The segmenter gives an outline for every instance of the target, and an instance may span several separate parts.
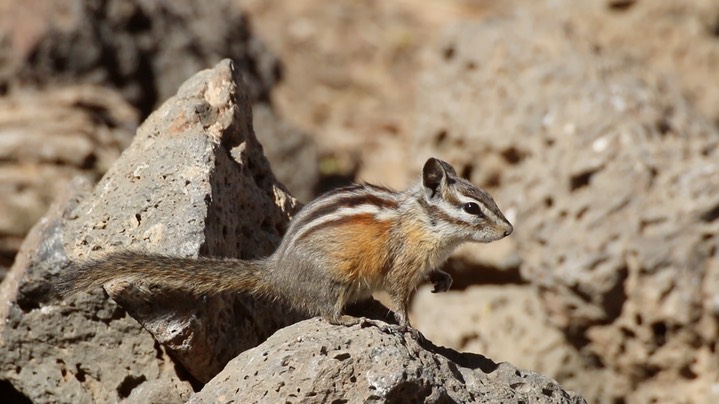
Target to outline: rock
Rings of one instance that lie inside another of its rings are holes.
[[[318,181],[319,174],[318,161],[319,157],[316,143],[309,135],[300,131],[280,118],[274,110],[264,103],[255,103],[253,107],[253,123],[258,139],[263,146],[264,152],[272,166],[272,170],[275,175],[290,192],[294,197],[301,201],[308,202],[315,196],[313,191]]]
[[[91,193],[74,199],[51,218],[41,223],[35,241],[28,244],[3,286],[4,305],[0,325],[4,349],[0,350],[1,376],[33,401],[96,402],[115,401],[132,396],[133,401],[151,401],[162,388],[169,397],[185,397],[189,388],[177,372],[205,382],[221,370],[225,363],[242,351],[261,342],[276,329],[301,317],[279,305],[237,296],[220,296],[197,301],[174,302],[171,310],[146,312],[143,305],[120,307],[99,290],[72,298],[65,304],[45,301],[51,277],[66,267],[68,260],[79,260],[116,249],[135,249],[186,256],[206,255],[251,258],[272,253],[297,203],[275,179],[253,133],[250,106],[243,80],[231,62],[225,60],[215,68],[198,73],[140,127],[134,141]],[[125,303],[133,290],[107,288]],[[135,317],[163,346],[158,345],[127,313]]]
[[[63,242],[65,236],[64,221],[90,187],[88,182],[80,178],[70,184],[67,190],[29,234],[8,277],[0,286],[0,378],[7,382],[6,389],[12,389],[12,395],[24,398],[34,403],[70,402],[77,403],[115,402],[127,397],[131,389],[146,380],[162,380],[175,386],[175,390],[167,390],[165,394],[186,400],[192,390],[188,382],[180,380],[174,370],[171,359],[144,330],[115,303],[103,298],[84,296],[76,299],[72,305],[42,305],[42,295],[49,279],[63,269],[67,264]]]
[[[386,333],[373,325],[347,327],[330,325],[319,318],[298,323],[277,332],[261,345],[243,353],[229,363],[226,368],[190,399],[190,403],[269,402],[364,402],[487,403],[510,402],[561,403],[585,403],[583,399],[575,393],[564,391],[555,381],[531,372],[520,370],[507,363],[497,364],[480,355],[460,353],[428,344],[424,347],[406,334]]]
[[[549,375],[556,375],[567,354],[560,352],[567,347],[562,332],[549,324],[537,293],[530,285],[513,285],[511,286],[473,286],[464,290],[437,294],[431,293],[431,286],[422,286],[413,299],[413,311],[424,314],[414,322],[418,329],[425,330],[425,336],[436,344],[454,349],[470,352],[481,352],[497,360],[506,361]],[[531,354],[535,349],[545,353],[541,356]],[[515,334],[518,338],[508,339],[502,337]]]
[[[645,65],[651,70],[660,71],[672,77],[692,105],[714,122],[719,122],[719,94],[705,84],[719,81],[719,48],[717,44],[719,31],[719,2],[708,0],[663,1],[607,0],[605,6],[602,2],[562,0],[554,10],[572,34],[584,38],[592,44],[599,54],[619,54]]]
[[[519,9],[512,18],[456,25],[442,39],[423,78],[419,96],[420,109],[428,112],[418,117],[418,136],[412,154],[419,157],[436,152],[473,180],[488,187],[514,223],[522,276],[538,287],[541,299],[551,321],[583,357],[583,367],[575,372],[599,372],[587,387],[578,388],[591,401],[679,401],[712,402],[719,399],[711,387],[719,375],[715,342],[717,338],[716,295],[717,290],[719,215],[719,131],[687,102],[675,81],[611,52],[597,52],[593,43],[573,34],[561,18],[560,1],[552,6]]]
[[[196,72],[215,64],[223,58],[231,58],[246,79],[252,101],[267,100],[270,89],[279,78],[279,66],[276,60],[251,33],[248,21],[235,2],[227,0],[205,4],[184,0],[168,2],[159,0],[40,0],[22,4],[5,0],[0,3],[0,38],[0,54],[7,55],[0,68],[0,87],[9,88],[31,85],[45,87],[54,83],[89,83],[115,87],[146,115],[159,103],[176,93],[178,86]]]
[[[574,390],[582,387],[585,391],[597,374],[589,369],[577,372],[583,365],[581,355],[567,342],[564,334],[549,322],[538,293],[532,285],[475,285],[463,290],[437,294],[431,293],[431,286],[421,287],[413,299],[412,312],[416,313],[414,323],[432,343],[464,352],[479,352],[498,361],[507,361],[518,367],[532,370],[552,378],[563,380],[562,387]]]
[[[0,217],[0,266],[10,266],[23,238],[34,224],[45,212],[56,195],[60,194],[74,176],[82,176],[94,182],[102,175],[130,142],[139,119],[136,111],[113,90],[89,85],[81,85],[53,89],[41,92],[31,91],[22,91],[0,98],[0,209],[3,213]]]
[[[428,402],[522,399],[538,402],[583,403],[580,396],[565,391],[553,380],[478,356],[461,354],[432,346],[427,349],[397,333],[388,335],[376,328],[331,326],[319,318],[275,331],[302,318],[278,304],[231,294],[200,299],[141,301],[141,291],[121,280],[108,283],[105,289],[114,302],[98,289],[58,302],[46,300],[53,276],[68,268],[68,263],[117,249],[136,249],[185,256],[207,255],[252,258],[272,252],[298,203],[276,181],[254,135],[250,107],[242,78],[231,62],[223,61],[213,69],[198,73],[143,123],[130,146],[91,192],[87,182],[77,184],[34,229],[7,281],[2,284],[0,373],[16,392],[35,402],[103,402],[112,401],[151,402],[219,399],[243,390],[246,399],[286,396],[316,389],[320,397],[347,397],[361,394],[368,399],[422,398]],[[210,380],[202,392],[192,397],[187,375],[201,384]],[[287,380],[265,377],[279,366],[288,366]],[[272,335],[261,348],[249,349]],[[224,371],[225,363],[240,354]],[[271,367],[252,368],[267,362]]]
[[[308,201],[318,177],[316,146],[310,137],[278,118],[269,102],[269,93],[280,77],[280,64],[250,30],[246,16],[235,2],[224,1],[202,4],[185,0],[169,2],[154,0],[71,0],[31,1],[32,5],[0,0],[0,94],[7,92],[7,100],[0,99],[0,178],[0,211],[12,212],[0,218],[0,280],[4,268],[10,265],[22,238],[44,211],[69,178],[80,173],[97,180],[126,145],[139,122],[160,103],[175,93],[179,85],[195,72],[213,65],[226,56],[233,59],[245,78],[251,101],[255,104],[258,129],[269,146],[268,154],[286,186]],[[135,111],[111,89],[115,90],[140,111]],[[27,96],[28,88],[43,89]],[[124,137],[122,143],[115,139],[120,131]],[[54,89],[68,85],[78,89]],[[94,84],[75,87],[78,83]]]

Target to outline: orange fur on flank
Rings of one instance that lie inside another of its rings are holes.
[[[337,276],[345,279],[349,282],[364,282],[370,285],[379,285],[384,277],[385,265],[388,257],[387,240],[390,235],[391,221],[379,221],[371,214],[355,215],[350,220],[335,228],[331,238],[337,247],[333,248],[332,255],[338,264],[335,268]]]

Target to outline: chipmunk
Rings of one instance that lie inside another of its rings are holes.
[[[303,207],[292,221],[277,250],[268,257],[251,261],[222,258],[184,258],[125,251],[81,263],[63,273],[55,284],[57,294],[62,297],[90,289],[119,278],[198,296],[227,292],[241,292],[281,299],[291,306],[308,314],[322,316],[333,324],[352,325],[361,320],[342,313],[346,304],[369,298],[377,290],[386,290],[396,308],[394,316],[400,327],[411,330],[407,314],[410,295],[428,275],[434,281],[434,293],[448,290],[452,282],[451,276],[438,268],[459,244],[469,241],[488,243],[512,234],[513,228],[488,193],[460,177],[451,164],[431,157],[423,167],[421,179],[415,186],[401,192],[370,184],[357,184],[329,192]]]

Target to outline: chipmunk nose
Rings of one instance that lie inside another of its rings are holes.
[[[513,226],[510,224],[508,224],[508,226],[507,230],[504,231],[503,236],[505,237],[510,235],[513,231]]]

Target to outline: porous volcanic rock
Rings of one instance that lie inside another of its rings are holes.
[[[115,90],[89,85],[78,85],[39,91],[20,91],[0,98],[0,213],[0,280],[2,276],[2,267],[10,267],[22,240],[34,224],[47,210],[50,204],[74,176],[82,176],[94,182],[98,180],[111,164],[130,143],[139,119],[137,112]]]
[[[270,104],[269,93],[281,77],[281,64],[253,33],[246,15],[236,2],[226,0],[200,4],[194,1],[122,0],[33,0],[22,2],[0,0],[0,96],[0,131],[0,211],[7,211],[0,221],[0,276],[11,263],[24,235],[47,208],[60,188],[75,174],[90,175],[95,182],[128,144],[138,122],[169,97],[175,94],[179,85],[196,72],[214,65],[224,58],[231,58],[246,80],[250,99],[258,111],[256,124],[270,147],[267,153],[281,179],[304,200],[309,200],[318,177],[315,144],[309,136],[283,121]],[[117,134],[122,134],[123,140],[117,142]]]
[[[615,401],[712,402],[719,399],[713,385],[719,377],[716,344],[719,261],[719,130],[685,99],[677,82],[619,54],[597,50],[593,43],[567,27],[566,21],[553,15],[557,2],[542,7],[517,9],[514,16],[452,26],[440,42],[423,77],[419,98],[418,136],[413,150],[417,167],[426,155],[436,153],[455,164],[460,172],[491,190],[514,223],[522,276],[536,286],[551,321],[583,357],[583,367],[570,372],[599,372],[588,384],[570,386],[586,395],[590,401]]]
[[[242,78],[230,61],[222,61],[213,69],[199,72],[141,126],[133,142],[92,191],[86,182],[76,183],[31,233],[7,281],[0,286],[0,336],[0,370],[4,387],[35,402],[101,402],[126,400],[134,402],[225,401],[229,396],[245,399],[292,398],[307,392],[303,399],[359,397],[382,400],[422,399],[426,402],[493,402],[509,400],[555,403],[584,403],[580,396],[565,391],[551,379],[473,354],[464,355],[427,344],[423,347],[402,333],[382,330],[375,325],[333,326],[318,318],[275,331],[303,317],[277,304],[230,293],[196,300],[143,300],[133,286],[119,281],[106,284],[106,290],[122,307],[100,289],[61,301],[47,300],[54,274],[67,269],[70,260],[81,260],[119,249],[137,249],[181,256],[207,255],[252,258],[272,252],[297,204],[275,179],[253,133],[250,105]],[[193,396],[191,381],[202,383],[210,381],[201,392]],[[261,347],[250,349],[271,336]]]
[[[189,386],[179,379],[210,380],[232,357],[262,341],[275,330],[302,317],[278,305],[236,295],[212,297],[198,301],[158,302],[158,310],[148,313],[131,304],[121,308],[100,289],[71,298],[66,302],[47,301],[47,292],[55,274],[67,267],[68,260],[81,260],[116,249],[135,249],[182,256],[208,255],[253,258],[273,252],[297,203],[275,179],[253,133],[250,105],[242,78],[232,63],[224,60],[213,69],[196,74],[139,128],[132,144],[90,193],[79,194],[38,225],[40,236],[28,244],[2,287],[3,301],[0,360],[1,377],[34,402],[113,402],[132,395],[135,400],[151,400],[133,391],[138,387],[154,398],[159,387],[166,386],[171,397],[185,397]],[[176,369],[167,352],[181,365]],[[128,316],[128,312],[141,322],[142,326]]]
[[[46,87],[53,84],[86,83],[116,87],[130,103],[136,106],[146,115],[158,104],[176,93],[178,86],[198,71],[215,64],[224,58],[231,58],[246,78],[251,101],[267,100],[270,89],[280,77],[279,64],[252,33],[246,17],[235,2],[230,0],[202,3],[190,0],[165,1],[157,0],[32,0],[22,3],[4,0],[0,4],[0,48],[0,88],[10,89],[29,86]]]
[[[373,325],[333,326],[320,319],[310,319],[280,330],[258,347],[246,351],[230,362],[227,367],[189,401],[192,403],[272,402],[322,403],[331,402],[493,403],[508,402],[553,403],[586,403],[579,395],[564,390],[554,381],[538,374],[518,369],[508,363],[496,363],[478,354],[463,354],[427,343],[420,345],[407,334],[387,333]]]

